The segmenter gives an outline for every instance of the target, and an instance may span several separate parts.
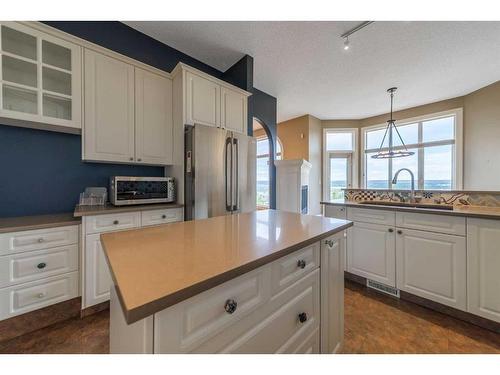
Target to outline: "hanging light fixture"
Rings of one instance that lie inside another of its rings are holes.
[[[390,118],[387,122],[387,127],[383,138],[378,152],[374,155],[370,157],[376,159],[396,158],[410,156],[414,154],[414,152],[408,150],[396,126],[395,121],[393,118],[393,101],[394,93],[397,89],[396,87],[392,87],[387,90],[388,93],[390,93],[391,103],[390,114]],[[404,149],[394,151],[393,141],[394,131],[399,138]],[[383,145],[387,136],[388,136],[388,149],[384,151]]]

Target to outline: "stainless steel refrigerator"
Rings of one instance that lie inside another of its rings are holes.
[[[185,127],[185,220],[199,219],[242,212],[248,212],[256,210],[256,142],[254,138],[223,129],[200,125]]]

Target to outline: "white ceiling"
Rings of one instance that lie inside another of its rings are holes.
[[[278,122],[309,113],[321,119],[350,119],[363,118],[388,112],[389,103],[386,89],[392,86],[399,87],[395,100],[395,109],[401,109],[463,95],[500,79],[500,22],[375,22],[350,37],[351,50],[343,51],[343,41],[339,36],[360,22],[184,22],[149,21],[145,22],[125,22],[130,26],[224,72],[246,53],[254,57],[254,86],[278,98]]]

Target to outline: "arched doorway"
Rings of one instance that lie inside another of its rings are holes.
[[[255,118],[253,120],[253,135],[256,139],[257,143],[256,166],[256,206],[258,210],[266,209],[270,208],[271,196],[271,185],[273,182],[272,173],[271,173],[274,160],[280,160],[283,156],[283,152],[281,143],[279,139],[277,139],[276,146],[276,154],[274,154],[274,149],[272,139],[268,130],[262,122]]]

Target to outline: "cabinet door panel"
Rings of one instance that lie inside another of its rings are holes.
[[[244,134],[247,134],[247,97],[233,90],[223,87],[221,90],[221,127]]]
[[[90,50],[85,50],[85,116],[84,139],[84,159],[89,160],[104,161],[129,162],[134,160],[134,68],[130,65]]]
[[[384,225],[355,222],[353,227],[349,228],[347,241],[348,271],[354,274],[391,286],[395,286],[395,274],[396,270],[395,261],[395,243],[394,228]]]
[[[220,86],[214,82],[190,72],[186,72],[186,119],[187,123],[192,125],[199,124],[210,126],[220,126]]]
[[[110,272],[100,241],[100,234],[94,234],[92,235],[87,235],[85,241],[85,281],[84,304],[84,308],[109,300],[110,296],[110,287],[112,283]]]
[[[172,106],[172,80],[143,70],[135,67],[135,143],[136,147],[135,150],[137,162],[148,164],[154,164],[165,165],[172,164],[173,152],[173,129]]]
[[[397,273],[397,287],[402,290],[462,310],[466,310],[466,249],[464,237],[411,230],[402,230],[397,234],[396,245]]]
[[[480,219],[467,219],[467,263],[468,297],[468,311],[488,319],[500,322],[500,249],[498,245],[500,242],[500,221]]]

